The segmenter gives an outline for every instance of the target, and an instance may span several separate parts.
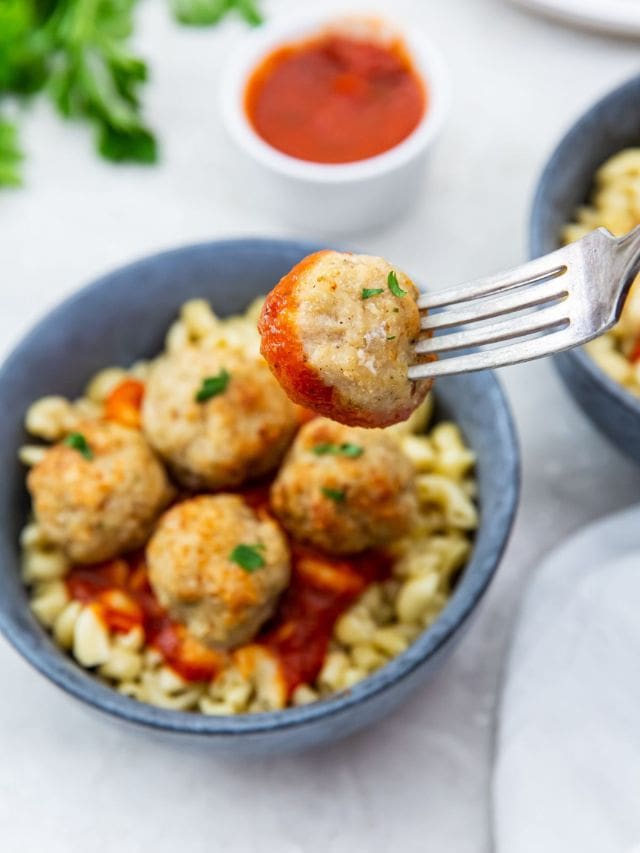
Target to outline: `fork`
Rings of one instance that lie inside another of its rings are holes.
[[[439,359],[412,365],[409,369],[409,379],[432,379],[437,377],[505,366],[546,356],[579,346],[609,330],[618,320],[627,294],[635,277],[640,271],[640,225],[623,237],[615,238],[604,228],[599,228],[576,242],[506,272],[431,294],[422,294],[418,300],[419,309],[430,311],[421,318],[421,329],[436,334],[432,337],[421,337],[414,348],[417,355],[437,355]],[[491,349],[459,353],[459,351],[499,343]]]

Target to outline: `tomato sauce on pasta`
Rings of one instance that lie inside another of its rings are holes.
[[[292,581],[280,601],[275,615],[254,640],[269,649],[278,660],[289,697],[300,683],[313,681],[321,670],[336,621],[370,583],[385,580],[391,573],[391,560],[382,552],[374,551],[345,558],[338,558],[298,545],[292,545]],[[206,681],[215,677],[225,665],[227,654],[210,649],[189,634],[183,625],[171,619],[156,598],[149,582],[143,553],[134,554],[95,565],[74,567],[65,580],[71,598],[91,606],[109,630],[126,634],[138,625],[144,632],[146,643],[161,654],[166,664],[188,682]],[[247,500],[255,506],[263,505],[267,489],[261,486],[250,491]]]

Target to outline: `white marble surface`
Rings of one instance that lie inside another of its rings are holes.
[[[0,849],[9,853],[48,853],[224,850],[230,853],[323,853],[444,850],[454,853],[483,853],[490,848],[489,785],[496,690],[509,629],[522,589],[540,556],[566,534],[594,518],[633,502],[640,494],[640,473],[599,437],[568,400],[549,364],[539,363],[502,372],[515,411],[525,456],[523,500],[515,534],[497,579],[482,606],[475,625],[445,669],[402,710],[373,729],[335,747],[307,755],[230,763],[198,750],[168,746],[92,716],[37,675],[1,640],[0,656],[3,686],[0,702]],[[0,340],[4,350],[49,306],[97,273],[148,252],[187,241],[236,234],[295,234],[252,206],[251,192],[222,135],[214,105],[219,64],[243,30],[235,23],[205,33],[178,29],[169,23],[164,2],[146,0],[141,15],[139,45],[152,62],[154,78],[147,97],[149,116],[164,140],[164,162],[156,169],[110,168],[93,157],[84,128],[62,125],[42,103],[25,116],[29,188],[0,195]],[[452,0],[446,4],[413,0],[377,0],[376,8],[412,17],[441,43],[454,78],[453,110],[418,207],[409,220],[353,241],[360,247],[389,256],[427,282],[444,284],[514,264],[524,257],[526,219],[532,188],[549,149],[574,116],[604,91],[637,70],[638,44],[572,31],[532,17],[498,0]],[[269,16],[283,15],[301,5],[293,0],[266,0]]]

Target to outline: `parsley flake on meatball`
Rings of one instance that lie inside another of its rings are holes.
[[[300,431],[272,487],[271,504],[283,527],[295,538],[336,554],[347,554],[386,544],[408,533],[416,521],[418,509],[413,466],[394,441],[381,432],[358,428],[350,428],[327,419],[317,418],[305,425]]]
[[[290,575],[290,559],[287,541],[278,524],[271,517],[253,510],[239,495],[198,495],[174,505],[162,516],[147,547],[149,580],[158,599],[174,618],[185,624],[191,634],[204,643],[217,648],[231,648],[251,640],[264,622],[273,614],[280,594],[288,584]]]
[[[201,348],[192,346],[158,359],[148,378],[142,412],[143,430],[151,445],[167,463],[177,480],[188,489],[219,489],[241,485],[246,480],[259,477],[278,466],[300,422],[297,409],[282,390],[262,359],[250,357],[229,347]]]
[[[171,499],[173,492],[163,467],[140,432],[110,422],[84,421],[63,441],[48,449],[41,462],[30,471],[27,482],[33,501],[35,516],[47,539],[61,547],[73,562],[90,563],[105,560],[144,544],[157,518]]]

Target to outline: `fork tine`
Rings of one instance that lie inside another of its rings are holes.
[[[416,353],[420,354],[446,352],[453,350],[470,348],[520,337],[526,335],[544,331],[560,324],[569,322],[569,314],[567,300],[561,303],[546,307],[522,317],[500,321],[496,323],[482,326],[476,326],[460,332],[447,333],[435,337],[419,340],[415,347]]]
[[[562,276],[543,283],[505,294],[505,295],[472,301],[469,306],[457,309],[445,310],[439,313],[423,316],[421,320],[421,328],[425,330],[435,330],[491,318],[512,312],[536,306],[552,300],[559,299],[568,295],[567,285]]]
[[[483,278],[455,287],[432,293],[422,293],[418,299],[418,305],[420,309],[429,309],[447,306],[489,295],[502,290],[552,279],[562,275],[566,271],[565,256],[556,257],[562,250],[558,251],[534,260],[505,272]]]
[[[409,380],[432,379],[453,374],[460,374],[510,365],[563,351],[576,345],[576,338],[570,333],[571,325],[534,340],[523,341],[496,349],[471,353],[411,366],[408,372]]]

